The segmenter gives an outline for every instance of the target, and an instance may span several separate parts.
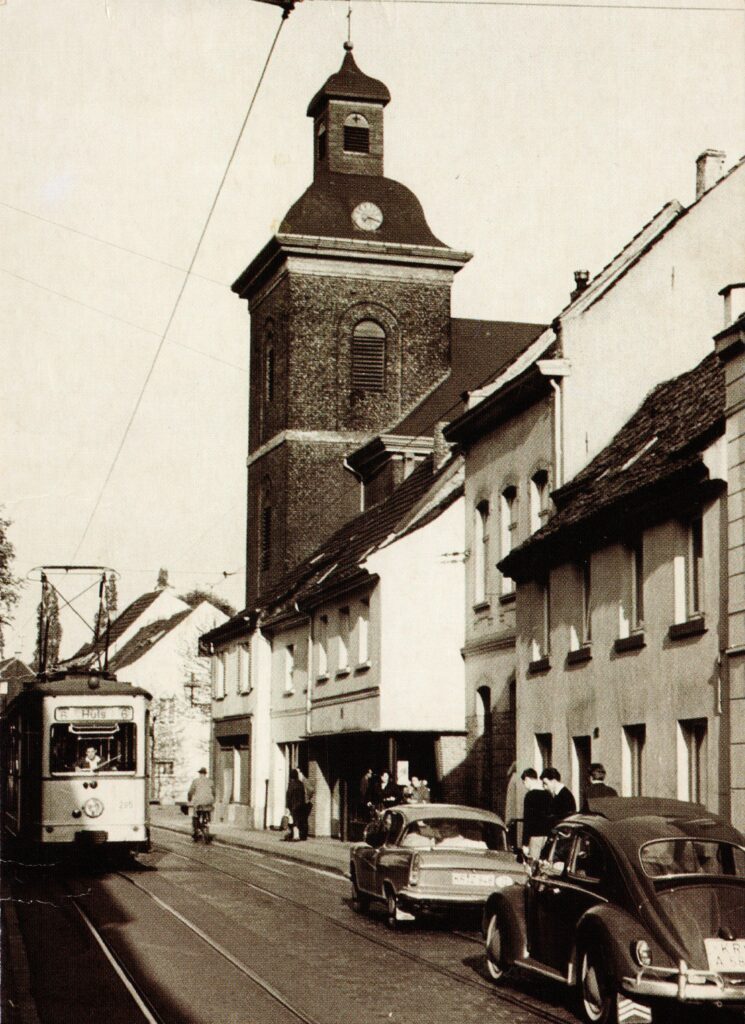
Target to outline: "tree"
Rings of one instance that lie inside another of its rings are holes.
[[[37,609],[37,633],[36,648],[32,665],[35,672],[46,671],[51,671],[58,665],[62,633],[62,629],[59,614],[59,606],[56,589],[43,578],[42,583],[42,596]]]
[[[225,614],[230,618],[236,616],[236,611],[232,605],[226,600],[214,595],[208,591],[199,588],[195,588],[187,593],[179,595],[179,598],[194,609],[201,601],[206,601],[210,603]]]
[[[157,579],[156,586],[156,590],[163,590],[169,587],[169,573],[167,568],[160,568]]]
[[[14,556],[14,547],[6,535],[11,523],[0,515],[0,658],[4,657],[4,629],[12,620],[12,610],[19,598],[19,588],[22,582],[12,574],[11,567]]]
[[[113,573],[106,577],[105,589],[103,596],[103,603],[97,610],[94,625],[94,636],[99,639],[104,637],[108,621],[113,620],[118,606],[118,598],[116,578]]]

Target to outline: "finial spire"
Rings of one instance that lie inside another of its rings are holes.
[[[348,10],[346,15],[348,23],[348,33],[346,42],[344,44],[344,48],[347,52],[352,51],[353,47],[351,26],[352,20],[352,0],[348,0]]]

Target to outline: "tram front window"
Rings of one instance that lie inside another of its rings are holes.
[[[50,770],[53,775],[80,773],[134,772],[136,768],[136,726],[133,722],[120,723],[96,730],[80,729],[73,724],[55,724],[51,726],[50,749]]]

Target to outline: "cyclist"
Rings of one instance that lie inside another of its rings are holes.
[[[189,788],[187,796],[188,802],[193,805],[192,830],[193,841],[198,841],[200,828],[200,812],[207,812],[203,816],[204,823],[203,827],[205,838],[209,837],[207,827],[215,800],[214,790],[212,784],[208,778],[206,768],[201,768]]]

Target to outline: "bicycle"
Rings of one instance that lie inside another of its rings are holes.
[[[194,842],[198,842],[201,837],[206,845],[210,844],[213,838],[208,827],[211,820],[211,809],[204,807],[198,807],[194,809],[193,822],[193,832],[192,837]]]

